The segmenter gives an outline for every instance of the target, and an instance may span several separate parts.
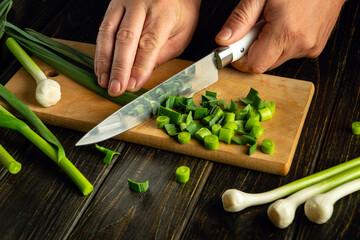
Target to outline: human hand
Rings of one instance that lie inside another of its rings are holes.
[[[293,0],[289,1],[283,0],[242,0],[231,14],[221,30],[216,37],[216,42],[220,45],[229,45],[239,40],[245,36],[260,17],[261,15],[266,23],[263,28],[257,39],[250,48],[247,55],[232,64],[236,69],[246,72],[262,73],[277,67],[286,61],[293,58],[310,57],[317,57],[323,50],[336,22],[342,6],[345,0]]]
[[[95,56],[95,73],[98,78],[99,85],[105,88],[108,87],[109,96],[119,96],[126,90],[134,92],[140,90],[150,76],[154,68],[168,60],[181,54],[189,43],[197,24],[200,5],[200,0],[161,0],[157,1],[151,0],[112,0],[109,5],[98,33]]]

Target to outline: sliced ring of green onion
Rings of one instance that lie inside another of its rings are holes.
[[[360,122],[353,122],[352,125],[352,130],[353,134],[358,135],[360,134]]]
[[[264,139],[262,142],[261,150],[266,154],[272,154],[274,153],[275,145],[273,141],[269,139]]]
[[[178,135],[178,142],[181,144],[185,144],[189,142],[190,142],[191,138],[191,134],[188,132],[180,132]]]
[[[188,181],[190,177],[190,168],[186,166],[181,166],[177,168],[176,173],[176,181],[180,183],[184,183],[188,182]]]
[[[214,135],[209,135],[207,136],[206,136],[204,140],[206,150],[207,149],[212,150],[216,150],[219,146],[219,141],[218,136]]]

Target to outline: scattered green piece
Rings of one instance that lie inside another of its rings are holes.
[[[230,129],[221,128],[219,134],[219,140],[227,143],[230,144],[234,135],[234,130]]]
[[[225,112],[224,115],[224,119],[223,123],[225,124],[229,122],[234,122],[235,120],[235,113],[231,112]]]
[[[217,135],[215,135],[211,134],[211,135],[206,136],[204,140],[205,148],[211,150],[216,150],[219,146],[219,139]]]
[[[251,119],[247,120],[246,124],[245,125],[245,130],[250,131],[251,131],[251,129],[255,126],[261,126],[261,123],[259,122],[260,121],[254,118]]]
[[[209,135],[212,135],[212,133],[208,128],[204,127],[202,127],[202,128],[198,130],[198,131],[194,133],[195,138],[199,141],[202,142],[204,142],[205,137]]]
[[[127,181],[128,179],[128,185],[130,189],[136,192],[145,192],[147,191],[149,187],[149,183],[148,180],[145,182],[137,183],[139,182],[132,181],[132,180],[128,178]]]
[[[5,150],[1,144],[0,145],[0,163],[6,167],[10,173],[14,174],[18,173],[21,169],[22,166],[21,163],[18,162]]]
[[[176,136],[178,133],[178,131],[175,125],[176,124],[168,124],[164,125],[164,127],[166,131],[169,136]]]
[[[208,113],[208,109],[207,108],[197,107],[196,106],[194,113],[194,119],[197,120],[204,118],[207,114]]]
[[[254,141],[256,142],[252,144],[249,148],[249,155],[250,155],[254,154],[257,148],[257,141]]]
[[[223,125],[223,128],[233,130],[238,130],[238,126],[234,121],[232,122],[228,122]]]
[[[250,131],[249,135],[254,138],[259,138],[263,135],[264,131],[264,128],[261,126],[254,125],[256,126],[252,127],[251,131]]]
[[[167,116],[158,116],[156,119],[156,124],[158,128],[164,128],[165,125],[170,123],[170,118]]]
[[[178,135],[178,139],[179,143],[184,144],[188,143],[189,141],[190,143],[191,138],[191,134],[188,132],[183,132],[185,131],[181,132]]]
[[[271,110],[269,109],[271,108],[266,107],[264,108],[258,110],[258,111],[260,115],[260,121],[263,121],[271,119],[273,114]]]
[[[352,130],[353,134],[358,135],[360,134],[360,122],[353,122],[352,125]]]
[[[113,151],[104,147],[102,147],[97,144],[95,144],[95,147],[100,151],[105,154],[105,159],[104,157],[103,162],[106,164],[110,164],[111,161],[114,155],[117,155],[121,153],[114,151]]]
[[[188,182],[188,181],[190,177],[190,168],[186,166],[181,166],[177,168],[176,173],[176,181],[180,183],[184,183]]]
[[[275,103],[272,101],[268,101],[270,102],[266,102],[265,105],[266,108],[269,108],[272,114],[273,115],[275,111]]]
[[[170,120],[170,123],[175,124],[179,124],[180,122],[181,116],[182,114],[176,111],[169,108],[164,107],[160,106],[158,111],[158,115],[161,116],[168,116]]]
[[[218,136],[221,128],[222,128],[220,124],[214,124],[213,126],[212,124],[211,130],[212,134]]]
[[[266,102],[261,99],[255,89],[251,88],[245,99],[238,99],[245,104],[245,107],[238,109],[238,102],[232,101],[228,104],[222,99],[217,99],[217,93],[206,91],[206,95],[201,95],[200,108],[196,105],[192,97],[188,98],[184,97],[171,97],[164,101],[157,114],[169,116],[172,125],[170,130],[165,128],[170,136],[178,136],[179,142],[184,143],[188,141],[183,140],[182,132],[186,132],[190,133],[191,137],[186,133],[186,139],[196,138],[199,141],[205,143],[206,138],[213,139],[218,142],[222,141],[229,144],[233,142],[240,145],[245,145],[249,146],[249,155],[252,155],[257,149],[257,139],[263,136],[264,130],[260,122],[271,118],[276,105],[272,102]],[[213,144],[206,143],[205,147],[209,149],[215,149],[219,147],[219,143]],[[171,120],[171,115],[175,115],[175,120]]]
[[[254,90],[256,89],[251,88],[249,92],[245,98],[243,99],[241,99],[239,98],[240,101],[247,105],[248,104],[252,104],[254,100],[258,95],[258,91]]]
[[[275,147],[275,143],[272,140],[268,139],[264,139],[262,142],[262,144],[261,149],[263,153],[268,154],[273,154],[274,152]]]

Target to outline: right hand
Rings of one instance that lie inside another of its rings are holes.
[[[194,32],[198,20],[200,4],[200,0],[116,0],[112,0],[109,5],[98,33],[95,57],[95,73],[98,78],[99,85],[108,89],[109,95],[114,96],[119,96],[126,90],[134,92],[140,90],[141,88],[149,78],[154,68],[159,65],[170,59],[180,55],[189,43]]]

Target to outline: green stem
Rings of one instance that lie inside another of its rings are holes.
[[[43,152],[59,166],[70,178],[78,187],[82,192],[85,195],[89,194],[93,190],[93,186],[91,184],[82,174],[70,161],[66,156],[62,156],[61,161],[58,161],[58,152],[56,148],[51,145],[41,137],[28,127],[29,126],[22,121],[8,114],[0,114],[0,127],[3,127],[18,131],[29,140]],[[5,108],[0,107],[0,113],[6,112]]]
[[[5,150],[1,144],[0,145],[0,163],[4,165],[9,171],[10,173],[14,174],[18,173],[21,169],[21,167],[22,165],[18,162]]]
[[[36,81],[38,83],[43,80],[48,78],[46,76],[40,68],[20,46],[12,37],[10,37],[6,40],[6,44],[8,48],[18,60],[22,65],[30,74]]]

